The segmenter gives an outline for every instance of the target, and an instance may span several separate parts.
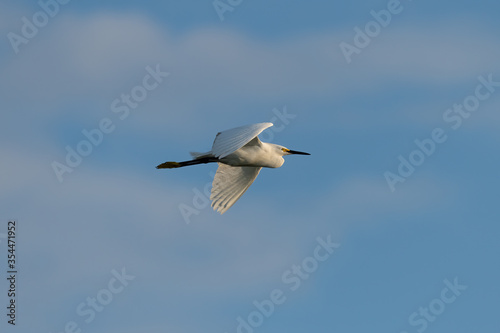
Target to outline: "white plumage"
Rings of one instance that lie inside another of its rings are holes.
[[[272,126],[272,123],[267,122],[265,123],[261,123],[238,127],[224,131],[218,133],[213,143],[211,152],[215,157],[219,158],[223,158],[241,148],[255,138],[264,130]]]
[[[212,208],[222,214],[228,210],[245,192],[254,181],[263,167],[274,168],[280,167],[284,162],[283,156],[293,154],[310,155],[307,153],[291,150],[279,145],[262,142],[257,137],[262,131],[272,126],[272,123],[267,122],[238,127],[218,133],[213,143],[211,151],[206,153],[191,153],[193,160],[182,162],[166,162],[157,166],[158,169],[165,168],[173,168],[206,163],[217,162],[219,166],[213,181],[211,194]]]
[[[240,167],[236,167],[220,163],[213,181],[210,199],[212,201],[212,208],[222,214],[224,213],[241,197],[254,181],[263,167],[252,167],[248,166]]]

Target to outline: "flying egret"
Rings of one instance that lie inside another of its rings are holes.
[[[182,162],[167,162],[157,165],[157,169],[168,169],[200,164],[215,162],[219,165],[213,181],[210,199],[212,202],[211,206],[221,214],[225,213],[245,192],[255,180],[262,167],[273,168],[281,167],[284,162],[283,156],[292,154],[311,155],[308,153],[291,150],[279,145],[260,141],[258,135],[264,130],[274,125],[269,122],[239,127],[220,132],[216,135],[211,151],[204,153],[191,153],[194,159]]]

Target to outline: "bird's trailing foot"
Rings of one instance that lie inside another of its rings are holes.
[[[165,162],[155,167],[158,169],[168,168],[166,169],[174,168],[178,168],[184,166],[180,163],[176,162]]]

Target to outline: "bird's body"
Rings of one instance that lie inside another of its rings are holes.
[[[225,157],[220,159],[220,162],[233,166],[254,166],[272,168],[278,168],[282,166],[284,162],[283,157],[277,154],[273,154],[273,151],[278,151],[282,148],[280,146],[269,143],[261,142],[257,137],[239,149]]]
[[[217,162],[219,166],[212,185],[211,199],[213,208],[222,214],[234,204],[255,180],[262,167],[271,168],[280,168],[284,162],[283,156],[293,154],[310,155],[306,153],[290,150],[282,146],[270,143],[261,142],[258,136],[263,130],[274,125],[270,123],[260,123],[239,127],[218,133],[215,139],[210,152],[204,153],[191,153],[193,160],[182,162],[166,162],[157,166],[158,169],[165,168],[175,168],[192,165]]]

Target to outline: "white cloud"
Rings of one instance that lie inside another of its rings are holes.
[[[391,192],[385,181],[382,176],[376,179],[369,177],[353,177],[345,180],[322,201],[321,215],[329,216],[338,223],[339,231],[378,227],[380,223],[393,218],[403,221],[412,220],[412,216],[416,216],[420,212],[429,212],[436,207],[449,204],[453,199],[453,194],[450,186],[434,178],[426,176],[422,177],[415,175],[400,186],[395,192]],[[377,225],[373,225],[376,220]]]
[[[5,67],[6,75],[2,83],[7,84],[12,97],[22,99],[28,96],[33,104],[55,100],[61,102],[70,99],[94,99],[104,95],[109,98],[120,91],[124,82],[143,72],[146,65],[154,65],[161,61],[162,47],[163,43],[160,29],[143,17],[127,15],[116,16],[100,14],[89,17],[78,17],[60,14],[54,22],[27,44],[19,54]]]
[[[442,87],[470,82],[476,76],[494,69],[500,50],[488,31],[470,29],[453,22],[445,22],[446,26],[436,24],[427,28],[408,26],[388,30],[364,50],[352,64],[346,65],[337,43],[352,32],[311,35],[271,43],[254,40],[242,34],[228,32],[222,29],[201,29],[173,38],[164,27],[141,15],[103,13],[80,17],[61,13],[54,22],[3,69],[5,74],[0,82],[6,103],[14,109],[29,109],[34,113],[42,112],[48,117],[77,112],[79,117],[96,121],[109,112],[111,102],[141,81],[145,66],[158,64],[171,75],[161,89],[152,94],[141,108],[147,111],[147,117],[138,117],[132,125],[143,131],[163,132],[167,129],[174,134],[178,129],[173,123],[190,121],[195,128],[206,122],[206,111],[213,117],[222,117],[235,113],[234,107],[246,101],[280,100],[290,102],[310,99],[328,101],[343,98],[356,98],[377,87],[391,87],[403,83]],[[309,110],[309,114],[324,114],[324,110]],[[77,108],[86,105],[85,115]]]
[[[82,165],[62,184],[57,181],[46,163],[46,156],[16,149],[2,149],[3,162],[2,187],[6,196],[2,198],[4,212],[16,212],[22,232],[22,242],[35,250],[23,255],[24,276],[22,282],[24,292],[34,298],[47,300],[52,293],[68,295],[64,298],[59,298],[46,308],[46,316],[52,316],[57,308],[75,307],[91,292],[98,292],[104,277],[108,276],[111,269],[125,267],[130,274],[137,275],[142,292],[159,294],[169,298],[181,293],[184,299],[200,299],[200,292],[207,297],[248,297],[256,290],[278,278],[283,266],[298,257],[309,240],[293,232],[262,234],[275,217],[275,212],[269,212],[264,219],[252,220],[251,213],[237,221],[223,220],[208,208],[195,223],[186,226],[178,210],[178,204],[193,197],[190,189],[179,185],[169,177],[153,182],[138,174],[116,169],[104,170]],[[25,311],[28,317],[32,311],[40,311],[28,306]]]
[[[176,140],[187,131],[174,120],[192,123],[191,132],[206,125],[205,111],[217,120],[234,115],[234,106],[254,101],[333,100],[347,95],[363,99],[363,93],[392,80],[399,82],[417,81],[421,85],[445,86],[466,83],[497,63],[498,47],[490,43],[490,33],[468,31],[459,27],[444,31],[438,26],[426,31],[411,26],[387,34],[385,39],[378,40],[351,65],[346,65],[338,49],[339,33],[303,36],[271,44],[220,29],[201,29],[173,38],[166,29],[141,15],[104,13],[80,17],[62,13],[44,32],[24,48],[20,55],[3,64],[0,86],[6,112],[2,112],[4,135],[10,139],[0,146],[0,184],[2,188],[2,210],[20,220],[22,245],[35,251],[24,252],[22,293],[47,304],[41,312],[35,305],[41,302],[24,302],[24,317],[64,321],[59,310],[69,308],[69,321],[77,304],[101,288],[111,269],[124,266],[138,277],[136,290],[132,284],[130,292],[152,295],[151,299],[186,307],[193,301],[202,302],[207,299],[244,299],[251,306],[255,293],[273,287],[285,268],[310,252],[309,246],[316,236],[334,231],[336,237],[349,228],[363,227],[390,214],[406,215],[451,199],[446,189],[416,176],[392,194],[382,179],[351,177],[306,211],[294,215],[270,206],[256,211],[255,196],[246,196],[244,205],[222,217],[207,208],[194,223],[186,226],[178,210],[178,204],[192,200],[192,190],[175,177],[154,179],[138,171],[84,163],[60,185],[49,166],[53,159],[62,156],[65,145],[76,141],[72,134],[61,137],[53,133],[62,114],[77,113],[77,126],[85,127],[110,114],[109,105],[113,99],[141,81],[145,66],[159,63],[172,74],[168,81],[145,102],[142,115],[127,123],[137,137],[162,134]],[[308,110],[315,120],[307,130],[318,138],[317,127],[340,128],[348,121],[372,123],[358,113],[351,119],[335,115],[336,125],[319,122],[330,110]],[[206,105],[226,107],[207,109]]]
[[[395,79],[439,86],[444,84],[449,85],[460,83],[469,78],[495,70],[498,57],[500,53],[500,45],[491,41],[499,39],[480,22],[449,19],[429,22],[424,26],[408,23],[401,25],[394,22],[376,37],[372,39],[369,45],[361,51],[360,55],[354,55],[351,66],[366,72],[366,77],[369,78],[373,75],[380,75],[377,81],[384,82],[383,79]],[[355,33],[351,30],[342,33],[342,40],[351,41]],[[343,55],[339,49],[339,57]]]

